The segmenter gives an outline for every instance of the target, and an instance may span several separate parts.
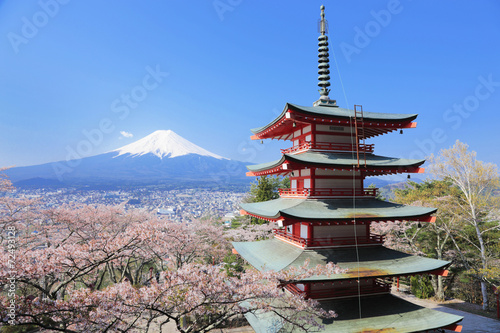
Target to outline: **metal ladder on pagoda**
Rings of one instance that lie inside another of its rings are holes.
[[[363,164],[366,169],[366,155],[365,134],[364,127],[363,110],[362,105],[354,105],[354,118],[353,116],[355,130],[356,140],[356,146],[357,166],[359,169],[360,165],[360,151],[361,147],[360,143],[361,139],[362,141]]]

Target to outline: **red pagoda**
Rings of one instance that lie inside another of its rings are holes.
[[[318,300],[325,310],[335,310],[339,315],[337,319],[324,324],[326,332],[421,332],[443,329],[460,332],[462,327],[458,323],[462,317],[432,310],[418,306],[391,295],[388,279],[419,274],[447,275],[446,268],[451,262],[415,256],[383,247],[384,237],[369,232],[371,222],[406,221],[435,222],[435,208],[407,206],[376,199],[377,189],[364,187],[365,177],[404,173],[422,173],[424,160],[404,159],[374,155],[374,144],[366,144],[364,140],[401,129],[415,128],[417,114],[396,114],[364,112],[361,106],[355,105],[353,110],[338,107],[336,101],[329,98],[329,59],[324,10],[322,5],[319,44],[319,75],[320,99],[310,107],[287,103],[279,116],[267,125],[254,129],[252,139],[260,140],[267,139],[290,140],[293,147],[283,150],[280,160],[248,167],[250,176],[280,175],[290,177],[291,188],[280,190],[280,198],[264,202],[241,204],[242,212],[257,218],[277,222],[280,228],[276,230],[273,239],[254,242],[233,242],[235,250],[256,269],[277,271],[304,264],[308,259],[313,266],[330,262],[348,270],[344,273],[327,276],[317,276],[286,286],[287,292]],[[255,332],[267,332],[270,326],[275,332],[288,332],[286,325],[276,328],[276,322],[270,314],[257,313],[246,315]]]

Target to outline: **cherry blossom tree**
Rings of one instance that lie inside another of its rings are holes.
[[[7,230],[8,227],[12,227],[18,222],[27,219],[31,219],[36,215],[37,211],[36,200],[24,198],[14,197],[15,188],[3,172],[9,168],[0,168],[0,230]],[[0,235],[0,240],[4,242],[5,233],[1,232]]]
[[[305,267],[285,272],[268,272],[264,273],[253,271],[247,272],[238,277],[229,277],[216,266],[200,264],[186,264],[179,270],[162,272],[161,283],[154,282],[147,286],[137,288],[126,282],[119,283],[101,291],[91,291],[87,289],[80,289],[70,293],[70,302],[80,303],[79,308],[92,309],[90,314],[91,320],[75,323],[71,329],[76,331],[97,332],[110,329],[110,323],[113,323],[112,330],[123,331],[140,328],[153,331],[155,327],[162,326],[169,322],[173,322],[179,332],[205,332],[218,327],[228,320],[239,315],[258,310],[275,312],[284,321],[307,332],[322,327],[313,318],[317,317],[330,318],[336,315],[332,312],[326,312],[317,307],[317,302],[289,295],[281,290],[284,282],[303,278],[326,272],[333,273],[337,270],[332,266],[310,269]],[[273,300],[271,306],[269,300]]]
[[[249,312],[260,310],[276,312],[282,320],[305,332],[318,329],[320,324],[312,318],[316,316],[331,318],[335,314],[319,309],[316,302],[298,297],[292,297],[280,288],[286,284],[315,275],[337,273],[338,269],[332,265],[312,268],[306,266],[284,272],[259,272],[251,270],[234,275],[227,274],[220,263],[231,248],[224,236],[222,226],[210,221],[193,221],[187,224],[174,223],[145,211],[127,210],[122,206],[115,207],[78,205],[67,205],[44,211],[36,203],[3,195],[0,205],[2,225],[15,231],[15,247],[9,247],[9,239],[1,238],[0,263],[0,285],[15,284],[15,294],[0,293],[0,325],[13,324],[42,328],[63,332],[115,332],[158,331],[158,327],[173,322],[180,332],[204,332],[222,325],[225,321]],[[5,194],[13,191],[10,181],[0,177],[0,189]],[[10,250],[15,251],[14,267],[9,267]],[[15,317],[9,316],[9,305],[15,302]]]
[[[386,222],[380,222],[372,223],[371,226],[372,231],[376,234],[384,236],[384,246],[400,251],[417,255],[423,255],[423,252],[415,246],[414,240],[417,236],[419,231],[418,222],[412,221],[390,221]]]
[[[242,225],[237,228],[229,229],[224,232],[224,236],[230,240],[239,242],[242,241],[254,241],[271,238],[273,235],[272,230],[278,228],[278,224],[275,222],[270,222],[263,224],[246,224]]]

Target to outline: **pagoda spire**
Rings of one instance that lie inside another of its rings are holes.
[[[322,88],[319,89],[320,95],[320,99],[313,103],[314,106],[336,106],[336,101],[329,98],[330,89],[327,88],[330,86],[329,55],[328,41],[327,30],[327,21],[325,18],[325,12],[324,14],[325,6],[323,5],[320,7],[321,11],[321,17],[319,31],[320,29],[320,35],[318,38],[318,64],[318,75],[319,73],[318,81],[319,79],[318,86]]]

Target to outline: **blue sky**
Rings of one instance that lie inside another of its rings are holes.
[[[403,135],[393,133],[368,141],[376,144],[376,153],[390,156],[419,158],[449,147],[458,139],[470,145],[481,160],[500,164],[499,133],[500,107],[500,1],[407,0],[395,1],[270,1],[228,0],[188,1],[5,0],[0,3],[0,166],[23,166],[99,154],[132,142],[158,129],[170,129],[194,143],[219,155],[251,163],[263,162],[279,158],[279,148],[290,146],[290,142],[251,142],[249,129],[266,124],[278,114],[287,102],[310,106],[317,98],[317,24],[320,4],[325,4],[330,33],[332,97],[343,107],[361,104],[366,112],[419,113],[417,129],[405,130]]]

